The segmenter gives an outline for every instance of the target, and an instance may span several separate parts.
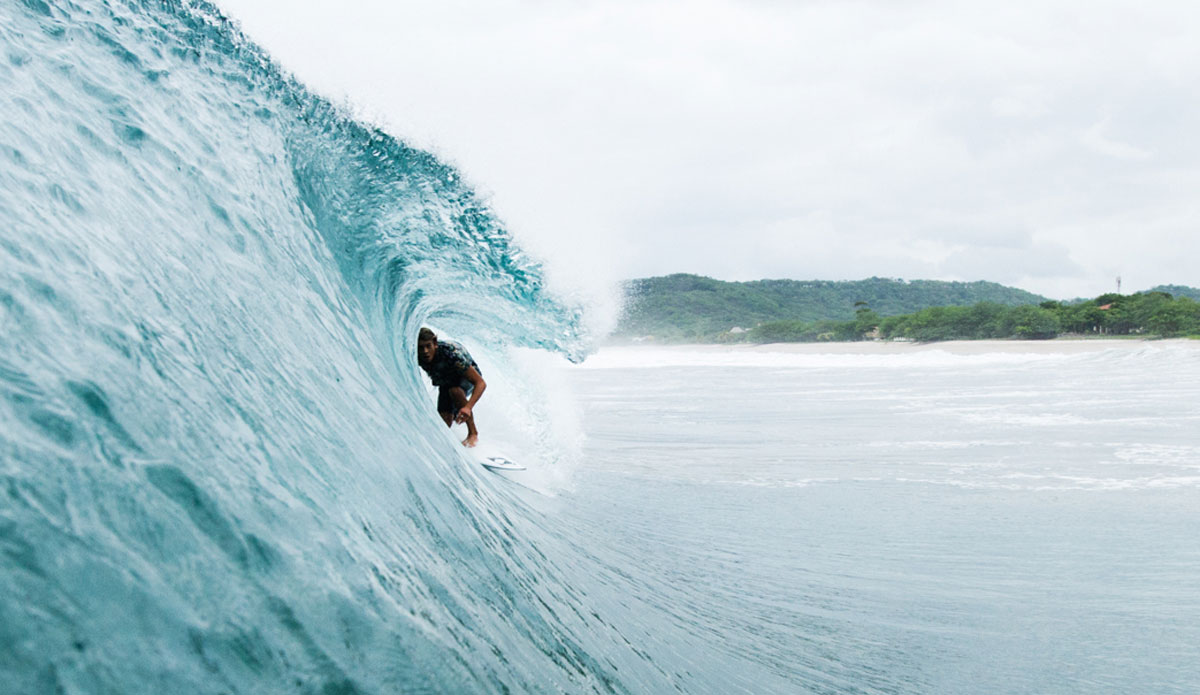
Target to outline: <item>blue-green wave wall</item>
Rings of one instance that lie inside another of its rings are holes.
[[[412,355],[417,327],[427,322],[500,356],[510,346],[541,348],[579,359],[589,346],[578,308],[556,301],[531,260],[453,167],[347,115],[290,78],[210,5],[192,2],[3,0],[0,7],[0,443],[0,668],[9,692],[188,693],[612,692],[656,690],[672,680],[606,616],[603,587],[589,587],[590,561],[563,532],[542,531],[538,515],[448,444]]]

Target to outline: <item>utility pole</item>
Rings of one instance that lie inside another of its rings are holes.
[[[1119,293],[1120,295],[1122,278],[1118,275],[1116,278],[1117,292],[1118,295]]]

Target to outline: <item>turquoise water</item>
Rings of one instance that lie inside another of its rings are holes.
[[[541,272],[454,168],[340,112],[290,79],[206,3],[2,0],[0,7],[0,542],[0,691],[17,693],[826,692],[1189,692],[1198,681],[1197,351],[1153,348],[1061,357],[916,358],[605,351],[577,367],[591,345],[582,308],[549,292]],[[520,477],[483,472],[432,413],[432,393],[412,359],[417,326],[425,323],[465,343],[485,367],[490,389],[478,412],[484,437],[530,465]]]
[[[541,532],[542,521],[447,441],[413,357],[417,327],[426,322],[467,343],[498,373],[514,345],[579,358],[587,348],[577,309],[547,294],[541,273],[452,168],[340,113],[286,77],[206,3],[6,1],[0,6],[0,357],[0,673],[4,692],[630,692],[672,679],[637,647],[638,635],[603,619],[603,597],[584,602],[589,563],[564,538]]]

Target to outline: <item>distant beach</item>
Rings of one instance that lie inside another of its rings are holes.
[[[967,355],[998,353],[1073,354],[1110,350],[1138,350],[1148,347],[1180,347],[1200,350],[1200,340],[1182,339],[1167,339],[1155,340],[1120,338],[1060,338],[1049,340],[968,340],[921,343],[897,341],[824,342],[714,345],[710,344],[678,345],[641,344],[635,347],[648,348],[661,347],[676,350],[725,353],[729,352],[819,354],[909,354],[931,351],[939,351]]]
[[[929,351],[937,351],[967,355],[1001,353],[1071,354],[1123,349],[1133,351],[1149,347],[1183,347],[1200,350],[1200,340],[1180,339],[1147,340],[1133,339],[1059,338],[1050,340],[976,340],[946,341],[925,343],[890,341],[832,342],[820,343],[780,343],[733,347],[753,351],[763,351],[816,354],[902,354]]]

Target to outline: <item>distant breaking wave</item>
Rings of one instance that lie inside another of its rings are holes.
[[[675,688],[679,679],[638,646],[646,636],[609,618],[618,604],[593,580],[594,562],[572,546],[566,531],[542,531],[537,515],[449,447],[412,358],[416,327],[426,322],[496,353],[521,345],[580,359],[589,346],[579,310],[548,293],[540,271],[452,167],[342,113],[283,73],[209,4],[197,2],[4,0],[0,7],[0,110],[0,323],[0,669],[8,692],[232,693],[637,692]]]

